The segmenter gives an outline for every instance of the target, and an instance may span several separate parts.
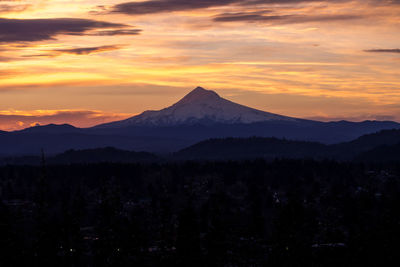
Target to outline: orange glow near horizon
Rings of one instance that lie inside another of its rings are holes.
[[[197,86],[214,90],[227,99],[258,109],[290,116],[326,120],[346,119],[350,120],[383,119],[400,121],[400,3],[396,1],[307,1],[287,1],[283,4],[271,3],[248,4],[252,1],[199,1],[191,8],[180,7],[180,1],[157,0],[151,2],[150,8],[142,12],[138,5],[133,11],[117,10],[117,5],[128,2],[144,3],[140,0],[72,1],[61,0],[43,1],[30,0],[10,1],[0,1],[0,130],[14,130],[28,127],[35,123],[68,123],[82,127],[124,118],[148,109],[159,109],[170,105]],[[166,11],[156,5],[163,1]],[[15,34],[3,27],[13,27]]]
[[[38,125],[45,125],[53,123],[56,124],[63,124],[67,122],[80,127],[90,127],[99,124],[127,118],[134,114],[122,114],[106,113],[99,111],[75,110],[33,110],[29,111],[17,110],[0,110],[0,124],[3,126],[2,130],[11,131],[18,130]]]

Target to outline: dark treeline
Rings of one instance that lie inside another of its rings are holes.
[[[214,266],[395,266],[392,262],[399,261],[398,244],[400,237],[400,165],[370,165],[355,163],[340,163],[331,161],[279,160],[270,162],[257,160],[237,162],[196,162],[153,164],[105,164],[34,166],[5,166],[0,168],[0,266]]]

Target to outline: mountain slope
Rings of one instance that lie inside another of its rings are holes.
[[[184,149],[174,154],[173,159],[186,160],[204,159],[211,160],[235,160],[257,158],[265,158],[269,159],[280,158],[314,158],[314,159],[327,157],[329,152],[329,146],[313,142],[295,141],[273,138],[268,138],[253,137],[249,138],[237,138],[215,139],[206,140]]]
[[[352,141],[338,144],[329,145],[313,142],[295,141],[282,139],[254,137],[248,138],[236,138],[212,139],[200,142],[179,151],[174,154],[175,159],[203,159],[214,160],[229,159],[274,158],[303,158],[348,160],[373,161],[400,161],[400,130],[384,130],[373,134],[364,135]]]
[[[296,121],[296,119],[267,112],[251,108],[232,102],[221,97],[213,91],[198,87],[173,105],[164,109],[157,111],[146,111],[136,116],[120,121],[99,125],[98,128],[117,127],[123,127],[135,125],[138,126],[167,126],[200,124],[225,123],[243,123],[245,124],[257,122],[278,120],[279,121]]]
[[[244,138],[227,138],[211,139],[194,144],[174,153],[168,158],[165,154],[165,159],[178,160],[237,160],[261,158],[267,159],[286,158],[353,160],[375,162],[400,161],[400,130],[385,130],[380,132],[363,136],[353,141],[332,145],[328,145],[315,142],[296,141],[284,139],[256,137]],[[127,151],[114,148],[95,148],[102,147],[104,143],[126,148],[138,147],[142,144],[156,143],[156,138],[143,139],[109,136],[88,136],[84,139],[79,140],[83,135],[73,135],[55,134],[41,135],[35,134],[36,138],[41,137],[45,140],[43,148],[47,156],[46,162],[53,164],[88,163],[97,162],[154,162],[162,159],[150,153]],[[40,164],[40,147],[34,145],[42,142],[38,139],[28,145],[23,137],[18,143],[25,149],[31,149],[33,157],[21,156],[11,153],[15,156],[6,156],[0,157],[0,164]],[[81,143],[80,147],[95,147],[91,149],[70,150],[52,157],[55,151],[61,151],[69,146],[76,148],[81,141],[86,141],[85,145]],[[67,138],[72,139],[72,143],[61,142],[58,146],[55,141]],[[160,141],[161,144],[169,144],[172,140],[165,139]]]
[[[363,135],[356,139],[352,141],[338,144],[332,146],[332,150],[335,151],[335,155],[341,155],[345,158],[352,158],[361,153],[367,152],[372,150],[378,147],[386,147],[390,150],[389,148],[394,145],[400,144],[400,129],[391,129],[389,130],[383,130],[375,133]],[[369,153],[369,157],[372,157],[373,153]]]
[[[392,145],[382,145],[362,153],[361,153],[355,157],[355,160],[359,161],[376,162],[400,162],[400,143]]]
[[[368,134],[362,136],[346,144],[347,146],[351,146],[358,149],[359,150],[366,150],[382,145],[392,145],[400,143],[400,130],[396,129],[392,129],[388,130],[383,130],[376,133]]]

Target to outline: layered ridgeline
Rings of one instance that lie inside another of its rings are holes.
[[[194,160],[211,160],[215,161],[264,159],[268,160],[281,159],[303,159],[352,161],[375,162],[400,162],[400,130],[384,130],[374,134],[365,135],[350,142],[346,142],[332,145],[328,145],[315,142],[297,141],[273,138],[258,137],[211,139],[200,142],[174,153],[166,155],[158,155],[146,152],[138,152],[121,150],[109,147],[103,148],[80,150],[69,150],[63,153],[53,156],[46,156],[46,164],[103,163],[158,163],[171,161]],[[25,165],[37,165],[41,164],[42,160],[41,156],[21,156],[0,158],[0,165],[8,164]]]
[[[230,101],[221,97],[215,92],[198,87],[171,106],[158,111],[146,111],[139,115],[120,121],[100,125],[90,128],[76,128],[70,125],[50,125],[33,127],[20,131],[0,133],[0,156],[39,154],[42,148],[49,154],[56,154],[71,149],[92,149],[104,147],[113,147],[124,150],[166,153],[175,152],[201,141],[213,138],[225,138],[234,137],[239,138],[256,137],[265,137],[284,138],[296,141],[319,142],[325,144],[330,144],[351,141],[365,134],[370,134],[386,129],[400,129],[400,124],[392,121],[375,121],[353,122],[344,121],[334,122],[322,122],[289,117],[250,108]]]

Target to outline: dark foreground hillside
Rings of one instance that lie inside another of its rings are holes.
[[[332,145],[326,145],[321,143],[282,139],[257,137],[245,138],[235,138],[211,139],[203,141],[174,153],[172,159],[195,160],[234,160],[255,159],[259,158],[266,159],[286,158],[287,159],[313,159],[317,160],[330,159],[345,161],[386,162],[396,162],[400,161],[400,130],[385,130],[372,134],[362,136],[350,142],[346,142]]]
[[[399,263],[398,244],[400,237],[400,165],[371,165],[325,161],[284,160],[268,162],[261,161],[153,164],[113,164],[57,165],[37,167],[19,166],[0,167],[0,266],[231,266],[395,266],[394,262]]]

